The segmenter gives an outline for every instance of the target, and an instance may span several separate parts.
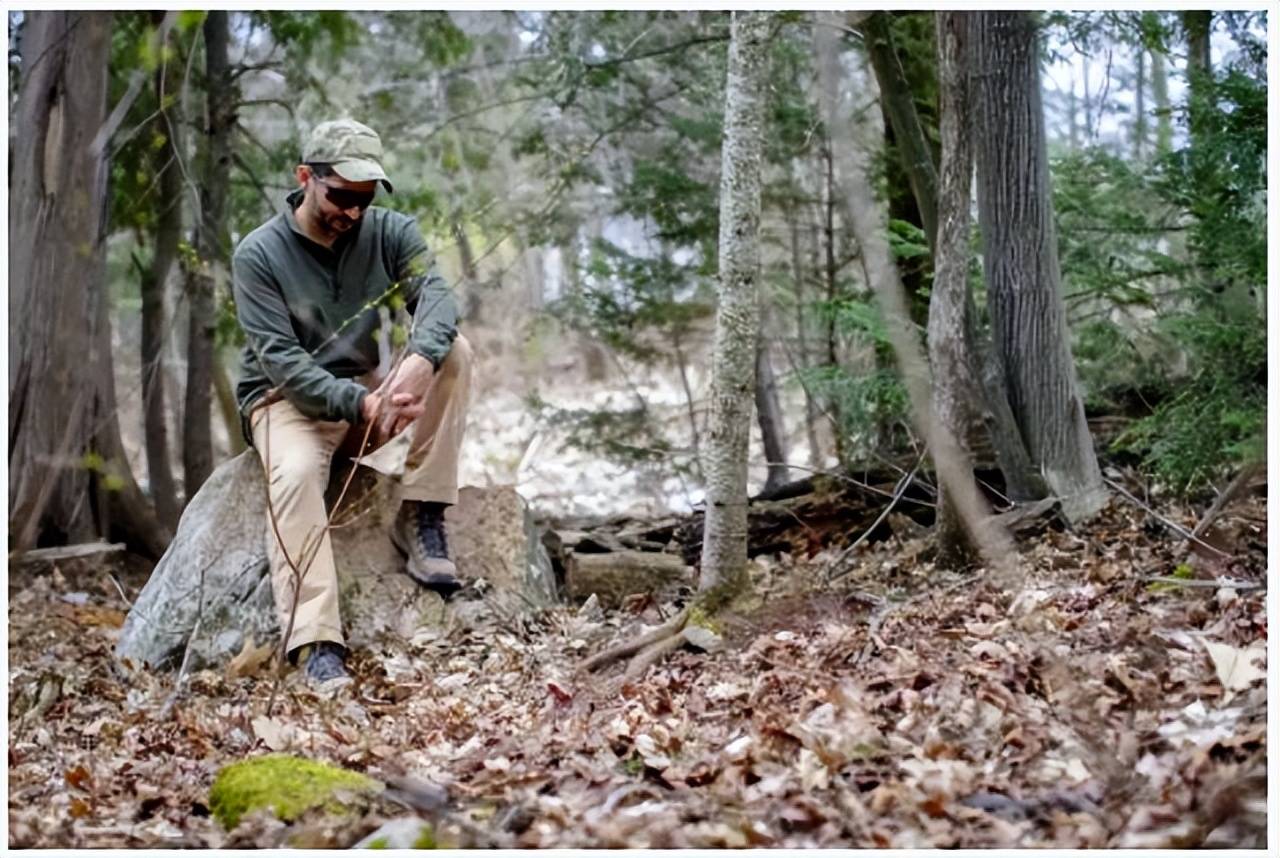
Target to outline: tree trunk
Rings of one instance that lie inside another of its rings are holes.
[[[1156,131],[1155,150],[1157,157],[1172,151],[1172,125],[1165,53],[1152,49],[1151,54],[1152,95],[1156,114]]]
[[[937,12],[936,16],[939,82],[940,129],[942,149],[939,207],[940,226],[935,247],[935,277],[929,306],[928,347],[933,380],[932,399],[936,419],[967,455],[965,440],[971,436],[974,404],[982,398],[967,332],[970,328],[968,279],[971,188],[973,158],[969,120],[967,55],[970,45],[968,12]],[[976,547],[967,534],[953,494],[940,485],[935,533],[940,566],[963,569],[977,560]]]
[[[769,343],[762,331],[758,339],[756,358],[755,404],[768,471],[765,484],[762,491],[767,494],[786,484],[790,478],[787,463],[787,449],[785,427],[770,356]]]
[[[104,252],[108,165],[94,138],[106,117],[107,73],[111,36],[110,13],[74,12],[28,12],[24,21],[22,79],[12,118],[23,133],[16,138],[12,159],[9,235],[10,317],[9,388],[9,487],[11,551],[58,542],[89,542],[104,536],[122,538],[134,549],[158,558],[167,540],[129,470],[120,441],[112,370]]]
[[[867,52],[879,86],[883,108],[889,120],[902,163],[912,190],[930,248],[935,248],[938,234],[938,177],[933,158],[896,50],[890,28],[891,18],[889,12],[877,12],[869,16],[862,25]]]
[[[836,194],[834,172],[833,143],[829,131],[822,150],[825,170],[822,181],[822,201],[823,271],[826,290],[827,315],[826,324],[826,364],[833,370],[839,367],[838,331],[835,308],[839,295],[838,270],[835,247],[835,226]],[[839,395],[828,395],[828,414],[833,428],[833,440],[837,461],[841,467],[848,468],[853,464],[849,461],[844,412]]]
[[[1135,100],[1134,120],[1132,131],[1132,159],[1139,163],[1143,158],[1145,152],[1147,132],[1145,95],[1146,85],[1146,49],[1140,45],[1136,51]]]
[[[707,502],[699,589],[718,601],[747,587],[747,460],[758,328],[759,246],[765,81],[770,14],[758,12],[734,12],[732,20],[726,92],[721,166],[718,301],[714,343],[711,422],[706,447]]]
[[[1094,135],[1094,125],[1093,106],[1090,91],[1090,74],[1091,68],[1087,54],[1081,57],[1082,81],[1082,105],[1084,120],[1083,135],[1085,146],[1091,145]]]
[[[248,443],[244,437],[238,406],[235,399],[233,386],[229,374],[215,353],[213,363],[212,380],[222,419],[228,436],[231,455],[237,455],[246,449]],[[188,496],[188,502],[194,494]]]
[[[166,334],[170,327],[165,318],[164,305],[165,286],[177,255],[181,236],[183,183],[179,163],[181,149],[175,135],[179,124],[177,117],[170,114],[172,108],[160,110],[153,121],[152,132],[154,139],[164,141],[153,152],[153,165],[158,177],[154,200],[156,219],[153,256],[141,279],[141,361],[145,448],[150,492],[159,520],[170,531],[176,527],[179,509],[168,441],[165,362],[163,356]],[[173,82],[168,65],[163,62],[155,73],[156,103],[163,104],[170,99]],[[162,51],[168,48],[168,37],[161,44]]]
[[[219,283],[226,283],[230,254],[227,195],[232,160],[230,136],[234,126],[237,95],[229,61],[229,22],[226,10],[210,10],[203,24],[206,59],[205,89],[206,115],[199,151],[200,191],[200,211],[196,234],[198,269],[187,278],[189,309],[187,382],[184,408],[183,455],[185,494],[188,503],[213,470],[211,391],[214,385],[215,333],[217,316],[216,297]],[[238,425],[231,432],[233,450],[241,434]]]
[[[801,246],[799,222],[800,210],[793,207],[789,212],[791,253],[796,315],[796,348],[793,370],[802,371],[810,366],[810,355],[808,331],[808,318],[805,308],[807,300],[807,291]],[[803,381],[801,385],[805,406],[805,428],[809,451],[808,461],[811,468],[817,469],[821,465],[822,459],[817,429],[820,414],[808,383]]]
[[[1035,24],[1029,13],[979,12],[974,33],[975,124],[980,218],[983,236],[983,254],[996,366],[1011,410],[1028,451],[1071,522],[1080,522],[1100,510],[1106,498],[1076,378],[1062,298],[1040,91],[1038,44]]]
[[[874,292],[910,403],[915,428],[926,441],[940,483],[952,497],[954,507],[963,518],[965,527],[990,565],[1004,564],[1012,552],[1009,540],[987,522],[987,505],[979,493],[966,455],[954,437],[932,416],[930,370],[909,315],[907,300],[888,241],[888,209],[874,194],[875,162],[884,131],[865,120],[866,112],[842,103],[839,50],[828,20],[819,20],[815,32],[822,121],[846,143],[840,147],[840,176],[846,202],[845,214],[861,251],[868,282]],[[856,92],[863,88],[861,80],[849,88]],[[851,123],[855,111],[864,119]]]

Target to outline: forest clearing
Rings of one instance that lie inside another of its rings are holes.
[[[9,11],[8,845],[13,848],[1267,848],[1267,11],[1208,11]]]

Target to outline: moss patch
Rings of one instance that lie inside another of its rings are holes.
[[[209,806],[217,820],[228,830],[234,829],[244,814],[268,806],[280,820],[291,821],[310,808],[324,806],[336,813],[341,813],[345,806],[334,795],[339,791],[374,793],[381,791],[382,784],[363,775],[325,763],[287,755],[268,755],[238,762],[223,768],[217,776],[211,789]]]

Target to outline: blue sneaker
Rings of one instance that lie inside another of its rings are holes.
[[[305,674],[307,679],[314,684],[326,684],[340,680],[349,681],[350,677],[344,666],[345,650],[341,645],[327,641],[320,642],[302,647],[299,660],[305,659]]]

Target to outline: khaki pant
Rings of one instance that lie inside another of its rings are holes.
[[[273,591],[282,635],[289,626],[296,576],[289,559],[303,575],[288,650],[321,640],[344,644],[338,600],[338,585],[324,498],[335,451],[358,448],[366,427],[353,427],[345,421],[323,421],[307,418],[285,399],[254,410],[250,418],[255,447],[268,469],[269,495],[276,523],[266,522]],[[401,499],[456,504],[458,465],[471,382],[473,355],[468,341],[459,334],[425,393],[425,413],[404,431],[413,433],[400,485]],[[373,389],[380,379],[365,377],[360,381]]]

